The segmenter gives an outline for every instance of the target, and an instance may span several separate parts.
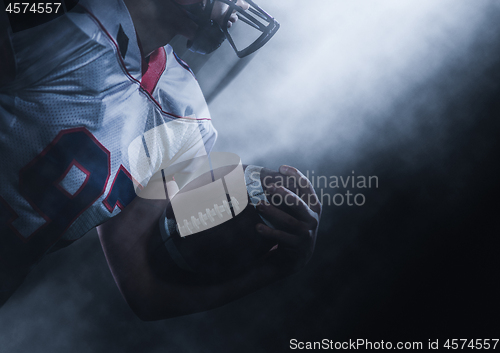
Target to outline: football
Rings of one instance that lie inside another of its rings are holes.
[[[294,184],[279,173],[266,168],[248,166],[244,168],[240,165],[241,175],[237,178],[245,188],[243,198],[234,196],[235,177],[228,178],[239,166],[218,168],[191,181],[175,195],[165,212],[165,227],[169,229],[168,234],[163,240],[170,256],[178,266],[187,271],[210,276],[226,276],[242,272],[264,256],[277,244],[265,238],[256,231],[256,224],[265,223],[272,227],[271,223],[260,215],[255,206],[260,201],[267,200],[266,191],[272,184],[283,185],[292,189]],[[184,215],[180,216],[180,212],[176,212],[180,204],[184,206]]]

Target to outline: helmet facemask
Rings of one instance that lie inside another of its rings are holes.
[[[188,15],[199,27],[193,39],[188,41],[188,47],[191,51],[203,54],[208,54],[219,48],[223,41],[227,38],[238,57],[242,58],[254,52],[267,43],[279,28],[279,23],[251,0],[244,0],[250,6],[246,11],[236,4],[238,0],[207,0],[205,6],[200,2],[188,5],[181,5]],[[226,12],[221,24],[211,19],[211,16],[215,1],[220,1],[230,6]],[[233,36],[229,33],[228,23],[233,12],[236,12],[240,23],[235,25],[241,35]]]

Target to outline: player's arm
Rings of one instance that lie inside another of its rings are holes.
[[[279,267],[264,263],[238,278],[222,283],[210,284],[188,278],[181,282],[175,274],[180,271],[174,263],[170,263],[170,268],[163,268],[162,272],[173,276],[158,276],[156,269],[152,269],[150,248],[151,238],[159,238],[159,219],[166,206],[166,201],[151,200],[136,197],[122,213],[97,228],[99,236],[110,268],[117,284],[126,300],[138,317],[144,320],[158,320],[208,310],[222,305],[245,295],[279,279],[287,273]]]
[[[138,317],[144,320],[158,320],[208,310],[222,305],[241,297],[269,284],[286,275],[286,271],[279,267],[263,263],[240,277],[221,283],[204,283],[193,277],[187,277],[179,281],[179,270],[173,262],[164,262],[168,267],[161,270],[167,276],[158,276],[156,269],[152,268],[150,246],[151,238],[159,238],[159,219],[166,206],[166,201],[150,200],[136,197],[122,213],[97,228],[108,263],[116,282],[127,302]]]
[[[315,243],[316,233],[321,207],[318,202],[314,206],[319,212],[315,212],[302,200],[294,194],[288,194],[286,190],[278,188],[271,193],[280,193],[284,196],[290,195],[289,200],[293,205],[287,213],[270,206],[263,206],[262,211],[272,222],[280,225],[282,230],[273,230],[261,224],[257,225],[258,229],[262,228],[262,234],[278,241],[278,249],[273,251],[269,256],[239,277],[221,282],[214,283],[201,280],[194,276],[179,278],[179,270],[173,262],[166,261],[160,275],[157,269],[153,268],[151,254],[151,244],[155,239],[159,239],[159,219],[167,205],[167,201],[143,199],[138,197],[127,206],[120,214],[98,227],[98,233],[110,267],[116,282],[128,303],[136,314],[143,320],[156,320],[208,310],[225,304],[261,288],[300,269],[309,260]],[[312,200],[316,197],[309,183],[298,192],[302,199],[313,193]],[[298,173],[294,168],[285,173]]]

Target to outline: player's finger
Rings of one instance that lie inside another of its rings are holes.
[[[308,237],[309,235],[310,228],[309,224],[301,221],[287,213],[269,204],[259,204],[257,207],[258,211],[278,229],[283,230],[295,235],[304,237]]]
[[[302,221],[309,223],[314,223],[318,221],[318,214],[314,211],[299,197],[291,191],[281,186],[271,186],[268,190],[270,194],[269,200],[272,205],[277,206],[281,208],[285,208],[295,217]]]
[[[309,205],[313,209],[318,213],[318,209],[320,209],[319,200],[314,189],[312,185],[305,175],[297,169],[293,167],[285,165],[282,165],[279,169],[280,173],[294,179],[295,184],[299,191],[299,195],[303,201]]]
[[[310,182],[304,174],[294,167],[289,166],[285,165],[281,165],[279,169],[280,173],[289,177],[295,181],[295,184],[298,188],[301,195],[307,193],[314,193],[314,190]]]

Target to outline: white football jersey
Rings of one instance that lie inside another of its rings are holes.
[[[177,160],[208,153],[215,142],[216,134],[201,90],[189,67],[179,59],[168,45],[155,51],[148,60],[142,59],[135,31],[129,13],[121,0],[83,0],[65,15],[35,27],[15,32],[8,30],[11,57],[10,66],[15,72],[12,79],[0,84],[0,154],[2,165],[0,176],[0,268],[29,268],[50,250],[66,245],[82,236],[91,229],[119,213],[135,196],[133,181],[145,186],[153,173]],[[152,139],[148,131],[157,131]],[[139,160],[134,160],[138,156],[147,156]],[[134,174],[134,168],[143,172]]]

